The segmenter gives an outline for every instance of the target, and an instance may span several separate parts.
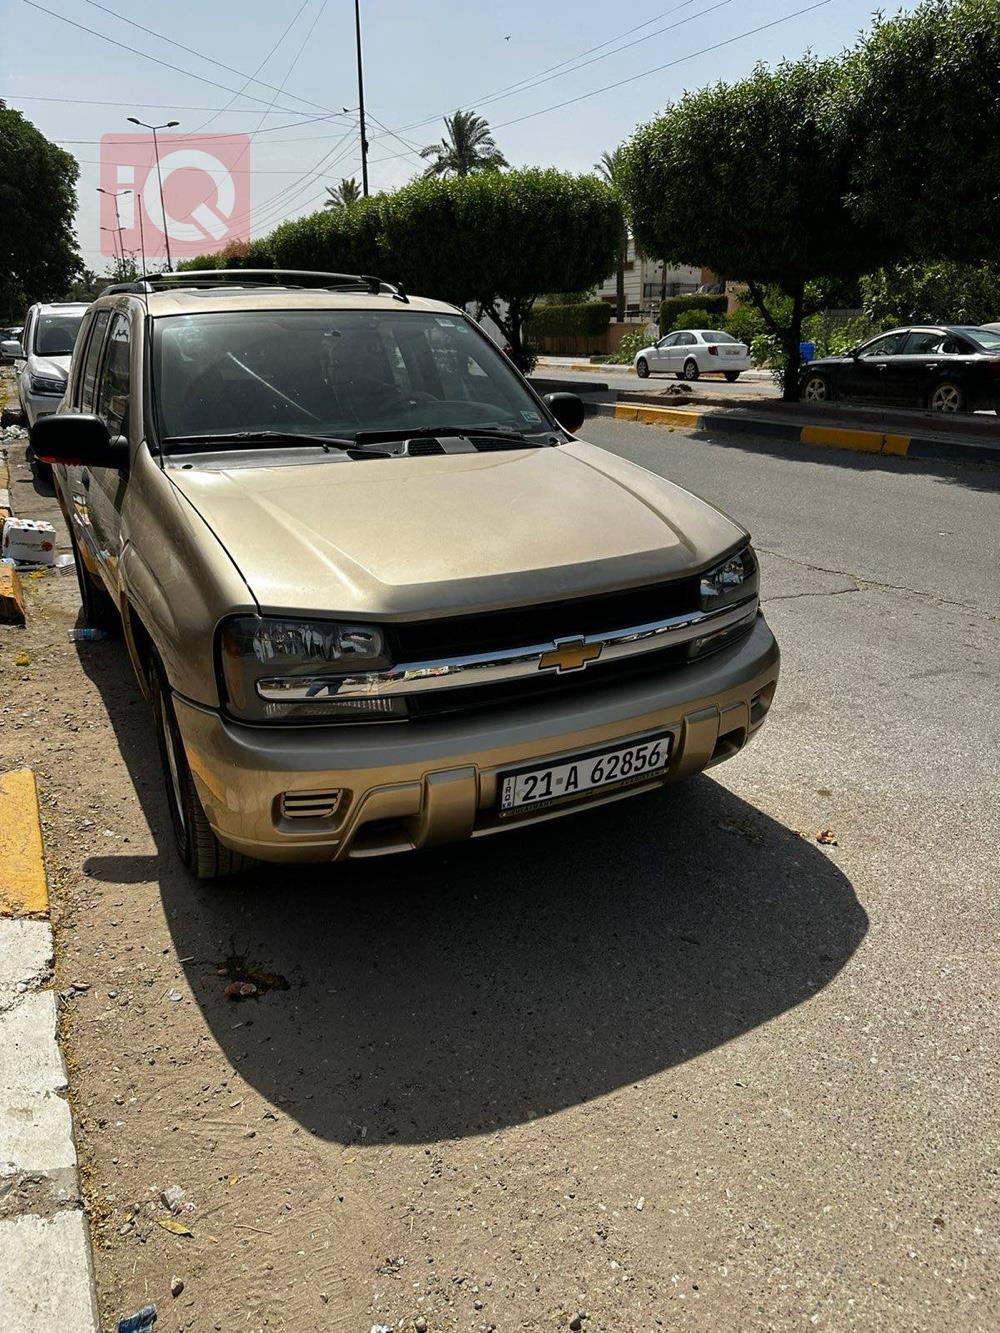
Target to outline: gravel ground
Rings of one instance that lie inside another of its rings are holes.
[[[559,1330],[581,1313],[588,1333],[739,1329],[991,1330],[997,1326],[995,1196],[988,1173],[995,1070],[998,715],[997,472],[932,470],[810,450],[749,450],[614,422],[590,421],[585,434],[712,497],[751,524],[763,553],[766,609],[784,648],[783,680],[767,728],[748,750],[707,778],[524,833],[413,858],[307,870],[273,868],[215,887],[189,883],[172,852],[152,729],[119,642],[70,644],[78,604],[72,574],[28,578],[29,628],[0,628],[0,767],[36,768],[57,899],[58,984],[105,1321],[155,1300],[162,1330],[415,1330]],[[55,501],[15,457],[15,496],[20,514],[52,518]],[[265,993],[241,1003],[223,997],[230,978],[253,978]],[[158,1196],[175,1184],[195,1207],[172,1218]]]

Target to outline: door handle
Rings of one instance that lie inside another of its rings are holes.
[[[928,363],[924,366],[926,370],[931,371],[938,369],[938,363]]]

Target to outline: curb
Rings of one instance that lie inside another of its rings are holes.
[[[3,1333],[39,1333],[52,1327],[67,1333],[99,1333],[89,1234],[81,1198],[65,1066],[57,1040],[57,996],[51,985],[54,951],[36,785],[30,769],[0,774],[0,1255],[0,1309],[3,1313]]]
[[[588,414],[700,433],[744,434],[792,443],[811,444],[900,458],[945,460],[951,462],[983,462],[1000,463],[1000,445],[966,444],[921,437],[844,428],[793,424],[745,416],[727,416],[720,412],[697,412],[681,409],[648,407],[623,404],[599,403],[591,405]]]

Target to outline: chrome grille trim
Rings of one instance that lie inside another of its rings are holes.
[[[558,670],[542,666],[542,659],[567,644],[601,647],[598,663],[604,665],[751,623],[757,614],[758,597],[749,601],[716,611],[696,612],[614,631],[571,637],[515,649],[441,660],[400,664],[379,672],[330,676],[265,678],[257,681],[257,692],[265,701],[289,703],[331,699],[388,697],[531,678]]]

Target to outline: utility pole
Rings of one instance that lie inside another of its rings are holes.
[[[123,281],[123,262],[121,258],[117,247],[115,243],[115,237],[118,233],[116,228],[101,226],[100,230],[112,234],[112,246],[115,259],[115,267],[117,271],[117,277],[118,281]]]
[[[360,0],[354,0],[356,24],[357,68],[358,78],[359,108],[361,152],[362,180],[363,196],[367,198],[369,193],[367,155],[368,147],[366,136],[361,32],[360,13]]]
[[[158,126],[150,125],[134,117],[129,116],[127,120],[132,123],[148,129],[152,132],[157,173],[167,261],[167,272],[172,271],[172,263],[169,238],[162,186],[162,179],[158,146],[157,131],[178,126],[179,122],[174,120]]]

